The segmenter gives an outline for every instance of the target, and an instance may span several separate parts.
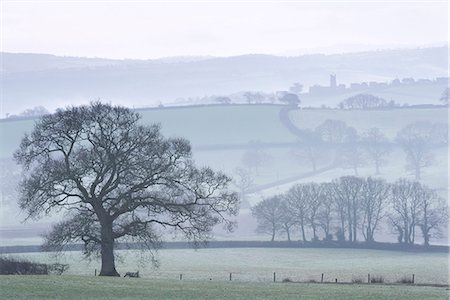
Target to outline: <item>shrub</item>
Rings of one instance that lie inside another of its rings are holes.
[[[370,280],[371,283],[384,283],[384,277],[382,276],[372,276]]]
[[[363,279],[360,277],[353,277],[352,279],[352,283],[356,283],[359,284],[363,283]]]
[[[31,262],[27,260],[23,259],[12,258],[6,257],[0,257],[0,274],[3,275],[47,275],[49,274],[60,275],[70,267],[66,264],[57,263],[49,265],[45,264]]]
[[[284,283],[289,283],[294,282],[289,278],[285,278],[281,281]]]
[[[45,264],[33,263],[29,261],[25,260],[20,260],[12,258],[6,258],[0,257],[0,274],[5,275],[48,275],[49,267]]]
[[[403,276],[405,277],[403,277],[396,281],[397,283],[406,284],[412,284],[413,282],[411,277]]]

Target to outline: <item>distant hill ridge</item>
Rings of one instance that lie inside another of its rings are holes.
[[[306,87],[316,84],[327,85],[329,74],[336,74],[340,83],[371,81],[385,82],[398,78],[433,78],[447,76],[447,47],[390,50],[342,54],[324,55],[320,54],[289,57],[256,54],[227,57],[218,57],[168,58],[156,60],[118,60],[95,58],[62,57],[43,54],[2,53],[3,64],[1,85],[3,90],[3,113],[17,114],[28,108],[41,105],[51,110],[57,107],[88,102],[99,98],[105,101],[137,107],[172,102],[178,98],[201,97],[207,95],[226,95],[242,91],[255,91],[272,92],[287,89],[294,82],[299,82]]]

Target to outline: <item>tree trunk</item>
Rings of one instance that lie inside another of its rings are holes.
[[[286,226],[286,230],[288,241],[289,242],[291,242],[290,234],[290,230],[288,226]]]
[[[306,237],[305,233],[304,224],[302,220],[301,224],[302,238],[304,243],[306,241]]]
[[[114,241],[112,227],[112,222],[101,222],[101,236],[102,240],[101,245],[101,253],[102,263],[101,267],[100,276],[121,276],[116,270],[115,266],[114,247]]]
[[[275,238],[275,231],[276,231],[274,226],[272,230],[272,234],[271,241],[273,242]]]

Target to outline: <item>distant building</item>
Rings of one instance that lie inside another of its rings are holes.
[[[346,88],[347,87],[343,84],[337,85],[337,81],[336,76],[335,74],[330,74],[330,84],[328,87],[326,86],[315,85],[309,88],[309,93],[315,95],[330,95],[337,94],[345,92]]]
[[[335,89],[337,86],[336,76],[335,74],[331,74],[330,77],[330,87],[331,89]]]

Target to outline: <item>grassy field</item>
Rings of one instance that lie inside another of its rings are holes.
[[[374,299],[405,299],[409,300],[448,299],[448,289],[435,287],[368,285],[314,284],[280,283],[253,283],[231,282],[177,280],[167,280],[116,278],[86,277],[80,276],[2,276],[0,283],[0,298],[5,299],[112,299],[281,299],[363,299],[367,300]]]
[[[281,105],[226,105],[224,106],[209,106],[154,109],[140,111],[143,123],[161,122],[163,133],[167,136],[182,136],[188,138],[194,146],[194,158],[198,165],[210,166],[216,170],[221,170],[233,177],[236,167],[244,167],[242,159],[246,149],[197,150],[195,146],[247,144],[253,141],[272,143],[294,142],[297,138],[281,125],[278,116]],[[371,127],[379,127],[392,139],[396,132],[409,123],[420,120],[434,122],[447,122],[447,109],[443,108],[433,109],[402,109],[383,111],[302,110],[292,111],[290,116],[299,128],[307,128],[312,129],[327,119],[336,119],[345,121],[348,125],[357,127],[360,133]],[[338,168],[309,177],[291,181],[262,190],[257,187],[291,178],[296,178],[312,170],[310,163],[306,158],[301,159],[293,157],[291,147],[282,148],[263,148],[268,160],[252,175],[256,192],[247,195],[246,200],[252,205],[259,202],[262,198],[286,191],[295,183],[315,181],[320,182],[332,180],[340,176],[353,175],[353,169]],[[13,152],[17,149],[24,134],[32,129],[35,120],[0,121],[0,158],[11,158]],[[433,149],[435,159],[432,165],[423,169],[422,183],[439,190],[442,195],[446,197],[448,186],[447,163],[448,159],[447,148]],[[380,176],[390,181],[394,181],[401,177],[413,179],[413,175],[405,170],[405,155],[401,149],[395,149],[388,159],[389,163],[382,167]],[[20,222],[25,216],[20,213],[16,203],[3,201],[0,215],[1,225],[15,229],[24,227]],[[0,242],[10,244],[28,244],[27,240],[19,240],[19,234],[14,240],[4,236],[0,233]],[[360,176],[374,176],[374,166],[368,162],[359,171]],[[325,159],[319,162],[319,167],[326,167],[329,162]],[[44,219],[39,222],[46,223],[54,221],[54,219]],[[249,212],[244,209],[240,212],[244,215]]]
[[[117,265],[118,272],[122,274],[129,271],[139,271],[144,278],[163,279],[177,279],[181,273],[184,279],[202,281],[211,279],[215,281],[228,281],[230,271],[235,281],[252,282],[271,282],[275,271],[279,280],[286,278],[296,281],[307,281],[314,280],[319,281],[324,272],[324,281],[331,282],[338,278],[338,282],[349,282],[359,278],[365,281],[368,274],[383,276],[386,282],[393,283],[404,277],[410,277],[415,274],[416,283],[429,284],[448,284],[449,280],[448,267],[448,253],[417,253],[390,251],[351,249],[248,248],[219,248],[217,249],[169,249],[161,250],[156,254],[160,265],[158,269],[148,263],[144,265],[139,251],[117,251],[119,258]],[[58,261],[71,265],[66,275],[93,275],[95,269],[100,270],[100,262],[83,260],[80,252],[68,252]],[[25,253],[11,256],[16,257],[23,257],[36,262],[54,262],[53,254],[43,253]]]
[[[252,141],[257,141],[271,143],[295,142],[296,137],[287,131],[279,121],[278,115],[281,105],[230,105],[223,106],[183,107],[145,110],[141,111],[143,123],[161,123],[163,133],[167,136],[180,136],[189,139],[194,146],[240,144],[246,144]],[[434,109],[403,109],[375,111],[308,110],[300,110],[291,112],[291,117],[299,128],[308,128],[312,129],[327,119],[336,119],[346,121],[348,125],[356,127],[360,133],[369,127],[379,127],[388,137],[393,137],[397,131],[409,123],[420,120],[435,122],[448,122],[446,108],[438,108]],[[14,151],[19,146],[20,140],[26,132],[30,132],[34,124],[33,120],[0,121],[0,158],[10,157]]]

